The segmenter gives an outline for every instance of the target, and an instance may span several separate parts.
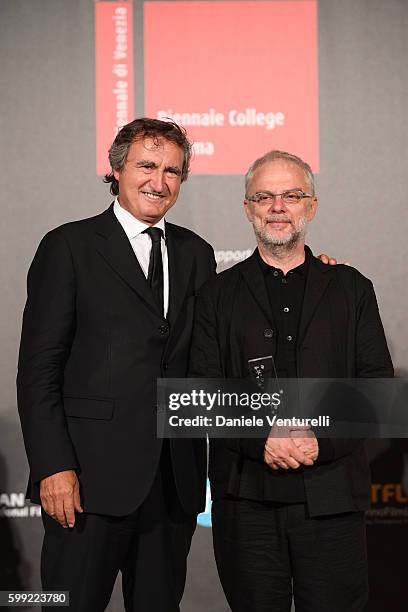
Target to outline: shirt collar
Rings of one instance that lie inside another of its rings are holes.
[[[305,250],[305,259],[303,263],[289,271],[290,274],[299,274],[303,276],[307,274],[308,267],[311,256],[307,248]],[[259,252],[259,249],[256,249],[256,255],[262,271],[265,275],[276,270],[281,274],[283,274],[281,269],[268,264],[263,260]]]
[[[133,239],[140,234],[147,228],[151,226],[139,220],[120,205],[117,197],[116,196],[113,209],[115,215],[122,226],[129,240]],[[158,223],[153,226],[163,230],[164,239],[166,237],[165,228],[165,220],[163,217]]]

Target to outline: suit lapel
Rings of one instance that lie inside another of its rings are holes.
[[[166,223],[166,243],[168,256],[169,276],[169,301],[168,318],[171,324],[175,323],[184,299],[187,293],[193,267],[193,257],[189,257],[188,251],[184,248],[182,238],[177,235],[177,229],[173,224]]]
[[[256,252],[240,264],[240,270],[254,298],[271,324],[274,325],[272,314],[263,273],[257,260]]]
[[[131,245],[121,225],[117,219],[113,211],[113,205],[98,218],[95,238],[97,250],[110,266],[128,285],[133,290],[147,303],[150,308],[155,308],[160,316],[154,297]]]
[[[306,248],[311,256],[304,296],[301,317],[299,327],[299,347],[304,339],[311,321],[313,317],[317,307],[332,279],[331,266],[324,264],[314,257],[307,245]]]

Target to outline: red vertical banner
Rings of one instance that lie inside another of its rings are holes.
[[[133,11],[132,0],[117,2],[108,2],[95,0],[95,54],[96,76],[96,158],[97,174],[102,175],[110,170],[108,159],[108,150],[119,128],[126,124],[134,118],[134,85],[133,62]]]

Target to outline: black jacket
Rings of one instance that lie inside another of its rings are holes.
[[[376,301],[372,283],[352,267],[342,265],[327,266],[312,256],[308,271],[296,351],[298,378],[331,378],[388,377],[394,374]],[[190,375],[194,377],[222,378],[240,378],[249,376],[247,360],[272,354],[276,351],[270,305],[263,275],[255,254],[209,281],[200,292],[197,304],[190,368]],[[304,470],[305,494],[311,516],[366,509],[369,505],[369,470],[363,441],[353,439],[332,439],[321,441],[319,461],[313,466]],[[214,440],[210,444],[210,475],[213,499],[230,494],[246,496],[252,488],[261,499],[266,481],[270,476],[270,469],[263,461],[264,439]]]
[[[38,484],[41,479],[58,471],[75,469],[79,477],[83,506],[86,511],[114,515],[124,515],[136,509],[148,493],[156,471],[160,455],[161,441],[156,435],[156,378],[161,377],[182,377],[186,375],[190,346],[196,291],[215,271],[214,255],[211,246],[191,231],[172,224],[166,224],[169,271],[169,310],[167,320],[159,313],[152,293],[127,237],[111,208],[96,217],[64,225],[48,233],[41,242],[28,273],[28,298],[24,313],[17,382],[19,411],[31,473],[31,499],[39,503]],[[202,441],[179,440],[171,443],[172,460],[179,497],[187,512],[199,512],[205,503],[206,446]]]

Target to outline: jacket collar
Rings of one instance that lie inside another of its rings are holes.
[[[168,320],[173,324],[176,320],[179,314],[181,306],[190,287],[192,292],[194,288],[194,279],[192,279],[192,275],[194,268],[194,257],[189,252],[185,236],[178,226],[166,222],[166,241],[168,257],[169,273],[169,303]]]
[[[126,234],[114,213],[112,204],[107,210],[96,218],[97,223],[96,228],[97,250],[107,262],[121,277],[149,306],[157,311],[158,316],[161,316],[156,304],[154,297]],[[166,243],[168,251],[169,275],[169,303],[168,318],[171,323],[175,322],[178,315],[187,290],[188,284],[193,268],[193,258],[188,256],[187,246],[185,247],[182,233],[178,231],[178,226],[165,222]]]
[[[302,309],[299,327],[299,339],[298,346],[300,346],[304,339],[311,321],[320,302],[334,276],[336,266],[325,264],[315,257],[309,247],[305,246],[311,257],[306,283]]]
[[[273,324],[272,314],[265,282],[265,278],[258,261],[256,251],[248,258],[239,264],[239,268],[254,298],[269,321]]]
[[[114,214],[112,204],[108,209],[97,218],[96,233],[96,247],[98,251],[112,269],[126,282],[128,286],[140,296],[147,304],[150,308],[154,308],[159,316],[161,315],[157,306],[152,292],[149,286],[128,238],[123,228]]]

